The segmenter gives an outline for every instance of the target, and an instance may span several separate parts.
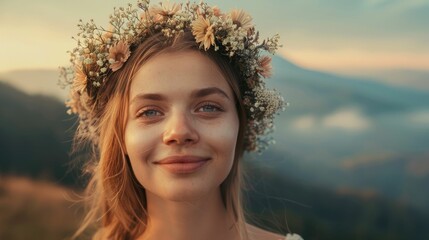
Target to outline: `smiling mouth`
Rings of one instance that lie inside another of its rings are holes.
[[[211,159],[209,158],[193,156],[173,156],[162,159],[161,161],[154,163],[160,166],[173,173],[179,174],[183,174],[187,173],[187,174],[195,172],[202,168]]]

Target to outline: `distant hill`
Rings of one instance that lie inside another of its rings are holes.
[[[425,89],[418,89],[389,85],[383,83],[368,79],[341,76],[302,68],[283,58],[279,57],[273,57],[273,68],[275,72],[272,79],[268,80],[269,85],[278,89],[291,104],[288,114],[304,114],[310,111],[314,114],[325,114],[330,112],[335,109],[349,105],[350,106],[358,107],[366,114],[373,116],[390,112],[410,110],[414,109],[429,108],[429,90]]]
[[[68,153],[70,149],[70,145],[72,138],[74,118],[67,115],[63,104],[52,97],[37,95],[28,95],[4,83],[0,83],[0,172],[13,174],[24,175],[40,178],[54,180],[59,183],[64,184],[72,184],[75,180],[72,172],[65,174],[70,169]]]
[[[403,201],[423,209],[429,210],[429,193],[426,189],[429,184],[429,106],[429,91],[424,88],[420,90],[398,86],[388,85],[372,80],[347,77],[304,69],[282,58],[274,57],[273,62],[275,73],[272,79],[268,80],[269,85],[279,90],[291,105],[276,120],[276,131],[274,135],[277,143],[261,156],[256,156],[261,165],[269,164],[280,173],[308,183],[315,183],[334,189],[349,187],[365,191],[370,190],[398,201]]]

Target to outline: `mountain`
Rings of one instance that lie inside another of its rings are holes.
[[[76,119],[66,115],[64,105],[55,98],[41,95],[28,95],[4,83],[0,83],[0,168],[2,173],[22,175],[54,180],[59,183],[72,185],[76,178],[70,170],[69,155],[70,145],[74,128],[73,123]]]
[[[429,105],[429,91],[389,85],[370,80],[345,77],[304,69],[282,58],[274,57],[273,62],[275,72],[273,79],[269,80],[269,86],[277,88],[291,105],[276,120],[276,131],[274,135],[277,144],[261,156],[253,156],[261,165],[269,164],[281,174],[310,183],[316,183],[334,189],[349,187],[365,191],[372,191],[398,201],[403,201],[428,211],[429,194],[426,190],[429,183]]]
[[[376,115],[388,112],[425,108],[429,108],[429,90],[419,90],[417,89],[384,84],[374,80],[341,76],[302,68],[283,58],[277,56],[273,58],[273,68],[274,70],[273,79],[268,80],[269,85],[279,90],[291,104],[291,114],[300,114],[310,111],[321,114],[329,112],[346,104],[351,104],[360,108],[365,113],[371,115]]]
[[[370,75],[370,78],[384,83],[394,85],[407,87],[411,87],[415,89],[425,90],[429,90],[429,70],[417,69],[411,69],[403,68],[401,69],[380,69],[382,70],[377,69],[362,71],[358,71],[348,72],[349,77],[351,75],[360,78],[368,78]]]

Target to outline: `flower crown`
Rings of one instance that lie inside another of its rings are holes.
[[[252,17],[241,10],[234,10],[229,13],[222,13],[219,8],[208,6],[205,2],[179,4],[166,2],[153,6],[149,6],[149,0],[138,0],[136,8],[130,4],[125,8],[114,8],[114,12],[110,17],[110,28],[97,27],[93,20],[87,23],[79,22],[78,27],[80,31],[75,39],[78,46],[70,52],[71,67],[60,67],[60,84],[64,87],[70,85],[70,99],[66,103],[69,114],[74,113],[79,115],[80,122],[78,132],[92,140],[97,139],[98,134],[93,128],[98,119],[92,112],[98,92],[103,84],[108,84],[108,77],[114,72],[120,70],[131,54],[133,49],[152,35],[162,33],[165,37],[170,38],[186,31],[192,33],[201,51],[207,51],[211,49],[227,57],[239,68],[240,80],[245,82],[240,84],[248,123],[246,130],[245,145],[245,151],[261,151],[273,140],[265,136],[273,131],[273,119],[275,114],[286,106],[283,99],[276,91],[267,89],[262,79],[271,77],[271,58],[267,56],[261,56],[260,51],[265,50],[273,55],[278,47],[279,35],[259,41],[259,33],[252,24]]]

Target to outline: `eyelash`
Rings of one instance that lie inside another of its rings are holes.
[[[156,111],[157,113],[161,113],[162,116],[161,110],[160,112],[157,107],[148,106],[137,113],[137,117],[145,117],[149,118],[157,116],[159,116],[160,115],[150,116],[143,116],[149,112],[154,111]],[[216,104],[209,102],[205,102],[201,104],[197,109],[200,109],[207,106],[215,109],[215,111],[208,111],[208,113],[219,112],[223,112],[224,110],[223,108]]]
[[[158,111],[158,109],[152,107],[152,108],[150,107],[148,107],[142,110],[137,113],[137,117],[147,117],[149,118],[154,116],[143,116],[149,112],[153,111],[156,112],[154,111],[159,112],[161,111]]]
[[[223,108],[216,104],[209,102],[205,102],[201,104],[198,108],[199,109],[203,107],[209,106],[210,107],[215,108],[217,112],[223,112],[224,110]],[[209,111],[212,112],[214,111]]]

